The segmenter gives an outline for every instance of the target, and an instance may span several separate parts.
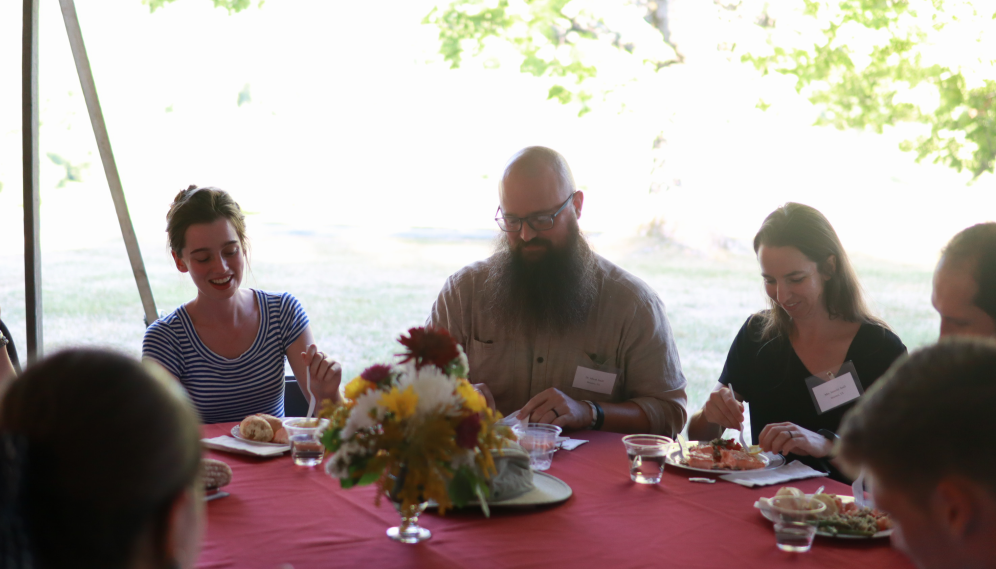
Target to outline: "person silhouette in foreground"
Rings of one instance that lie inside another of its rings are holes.
[[[123,355],[94,350],[67,350],[41,360],[12,382],[0,402],[0,567],[7,569],[137,569],[141,568],[182,569],[195,567],[204,524],[203,497],[199,474],[201,456],[197,416],[178,382]]]
[[[845,418],[841,431],[840,457],[853,476],[862,468],[870,482],[876,507],[888,513],[894,523],[893,543],[923,569],[973,569],[996,568],[996,458],[991,442],[996,425],[996,339],[951,338],[917,351],[895,366],[871,388]]]

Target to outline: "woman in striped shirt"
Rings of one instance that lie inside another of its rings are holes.
[[[240,421],[253,413],[266,413],[279,417],[284,415],[284,360],[286,356],[306,398],[337,400],[342,366],[317,349],[305,310],[292,295],[240,288],[247,262],[244,214],[228,193],[215,188],[191,186],[177,195],[167,215],[168,240],[177,269],[190,275],[198,291],[195,298],[149,327],[143,341],[143,357],[157,362],[181,382],[188,392],[204,423]],[[312,394],[306,390],[306,373],[310,369]]]

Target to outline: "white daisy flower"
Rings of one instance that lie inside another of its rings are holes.
[[[456,384],[455,380],[449,377],[434,366],[423,367],[419,373],[418,380],[412,383],[413,388],[418,397],[418,401],[416,405],[416,414],[423,416],[433,413],[446,413],[460,405],[460,398],[455,394]]]
[[[359,430],[373,427],[383,420],[386,411],[378,405],[379,400],[382,394],[381,390],[371,390],[360,396],[356,401],[340,434],[341,441],[347,441]]]

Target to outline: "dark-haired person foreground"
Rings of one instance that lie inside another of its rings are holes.
[[[177,384],[167,377],[157,378],[139,363],[124,356],[101,351],[71,350],[54,354],[31,367],[12,383],[0,403],[0,567],[7,569],[112,569],[153,568],[170,569],[194,567],[203,527],[203,499],[198,476],[201,455],[197,417]]]
[[[503,233],[492,256],[455,272],[446,282],[433,308],[427,324],[445,328],[467,349],[471,379],[498,410],[506,414],[517,411],[534,422],[552,423],[568,429],[601,428],[617,432],[653,432],[672,436],[683,428],[686,416],[685,381],[664,306],[657,294],[645,283],[592,251],[578,226],[584,200],[562,155],[548,148],[531,146],[515,154],[507,165],[499,187],[499,210],[496,220]]]
[[[895,525],[893,544],[906,552],[922,569],[996,569],[996,455],[991,442],[996,426],[996,340],[973,338],[952,338],[915,352],[887,373],[845,417],[841,430],[841,459],[855,471],[864,467],[877,507],[889,513]]]
[[[718,383],[702,409],[691,417],[688,432],[691,439],[708,440],[720,436],[726,428],[739,429],[745,418],[743,401],[749,402],[752,439],[766,451],[795,455],[810,466],[830,472],[832,478],[845,479],[830,460],[840,421],[862,391],[872,385],[907,348],[883,322],[872,315],[864,303],[858,279],[831,224],[819,211],[804,205],[789,202],[769,215],[753,240],[770,306],[768,310],[750,316],[734,339]],[[829,386],[839,387],[843,397],[828,396]]]
[[[956,234],[946,246],[935,270],[933,281],[932,304],[941,317],[940,336],[961,335],[996,337],[996,223],[990,222],[975,225]]]
[[[19,365],[16,350],[12,341],[11,334],[0,318],[0,396],[2,396],[5,384],[9,380],[16,376]]]
[[[337,400],[342,366],[317,349],[304,308],[293,295],[240,288],[248,265],[245,217],[240,207],[228,193],[216,188],[190,186],[176,196],[167,215],[167,233],[173,259],[178,271],[189,274],[197,290],[197,296],[148,328],[143,341],[143,357],[157,362],[184,385],[204,423],[238,421],[257,412],[284,417],[285,355],[306,398]],[[309,372],[312,394],[307,388]]]

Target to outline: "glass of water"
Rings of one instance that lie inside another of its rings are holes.
[[[630,476],[632,481],[643,484],[656,484],[660,482],[664,470],[665,458],[673,442],[670,438],[656,435],[640,434],[626,436],[622,438],[630,463]]]
[[[515,430],[520,445],[530,455],[530,465],[533,470],[542,471],[549,469],[552,464],[553,455],[557,447],[557,439],[561,432],[561,428],[555,425],[536,423],[529,423]]]
[[[329,420],[324,418],[291,418],[283,420],[283,425],[287,432],[291,447],[291,454],[294,464],[301,466],[315,466],[321,463],[324,457],[325,448],[321,440],[322,435],[329,425]]]
[[[812,545],[816,531],[815,521],[826,509],[826,503],[805,497],[781,496],[770,500],[770,508],[777,520],[774,525],[777,547],[783,551],[792,552],[804,552],[809,551]]]

